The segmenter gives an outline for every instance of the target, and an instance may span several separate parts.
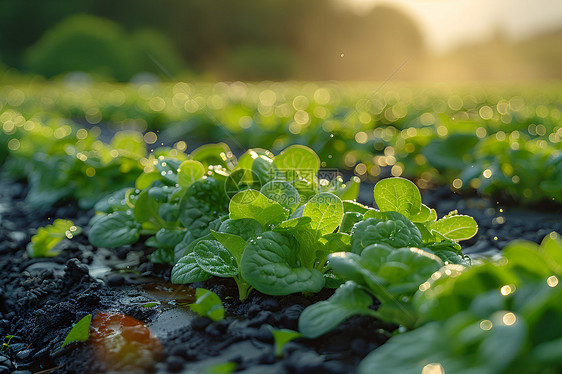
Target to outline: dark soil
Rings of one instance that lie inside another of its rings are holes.
[[[351,373],[367,353],[384,343],[396,327],[367,317],[353,317],[328,335],[313,340],[299,339],[285,345],[283,358],[274,357],[273,338],[268,327],[296,329],[299,314],[306,306],[330,296],[333,291],[327,290],[312,296],[293,295],[284,297],[272,297],[253,292],[247,301],[239,303],[237,288],[232,280],[217,278],[187,287],[168,285],[170,269],[147,262],[145,248],[140,244],[111,252],[92,247],[84,234],[64,243],[62,254],[46,259],[29,259],[24,250],[35,230],[57,218],[71,219],[84,229],[93,212],[80,211],[73,203],[62,204],[44,213],[34,211],[22,201],[26,192],[25,185],[0,181],[0,345],[5,336],[14,335],[7,349],[0,348],[0,373],[54,372],[59,373],[104,373],[110,370],[107,364],[98,359],[91,343],[75,343],[59,349],[72,325],[86,315],[101,311],[125,314],[146,323],[159,340],[163,350],[153,354],[153,369],[131,368],[119,372],[202,373],[207,366],[231,361],[237,363],[237,373]],[[440,216],[454,209],[474,217],[480,226],[478,235],[464,244],[465,252],[474,257],[497,254],[505,244],[514,239],[525,239],[538,242],[551,231],[562,232],[562,212],[559,206],[528,209],[501,206],[494,201],[473,197],[461,197],[444,188],[425,192],[422,199],[427,205],[436,208]],[[218,294],[225,303],[227,319],[216,323],[206,318],[199,317],[178,304],[181,295],[192,295],[191,288],[206,287]],[[359,195],[365,203],[372,203],[372,185]],[[159,301],[159,306],[147,308],[142,306],[148,301]],[[173,292],[154,292],[160,288],[168,289]]]

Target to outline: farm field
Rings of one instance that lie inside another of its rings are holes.
[[[561,84],[376,84],[323,82],[201,83],[96,83],[78,75],[66,80],[6,84],[0,87],[0,344],[0,373],[105,373],[375,373],[557,373],[561,371],[562,317],[559,280],[562,275],[562,92]]]

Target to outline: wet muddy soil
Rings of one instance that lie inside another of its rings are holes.
[[[351,373],[365,355],[385,342],[397,327],[366,317],[353,317],[327,335],[314,340],[298,339],[286,344],[282,357],[275,357],[270,327],[296,330],[298,317],[305,306],[330,296],[333,291],[326,289],[314,296],[293,295],[282,297],[272,297],[253,292],[246,302],[238,302],[236,285],[232,280],[217,278],[188,286],[169,284],[170,267],[152,265],[147,260],[148,249],[139,244],[112,251],[94,248],[83,234],[63,243],[61,255],[45,259],[29,259],[24,249],[37,228],[48,224],[57,218],[72,219],[75,224],[85,228],[93,212],[79,210],[73,203],[64,203],[45,212],[34,211],[23,201],[26,191],[25,184],[0,181],[0,344],[7,343],[0,348],[0,373],[104,373],[109,371],[124,373],[202,373],[210,366],[233,362],[240,373]],[[520,238],[538,242],[551,231],[562,232],[562,211],[560,207],[545,206],[532,209],[501,205],[494,201],[473,197],[459,196],[443,188],[423,193],[423,201],[442,215],[454,210],[474,216],[480,227],[478,235],[463,245],[464,251],[475,259],[495,255],[511,240]],[[218,294],[224,302],[227,316],[224,320],[215,323],[190,311],[186,304],[192,302],[196,287],[204,287]],[[61,349],[62,344],[72,325],[88,314],[94,315],[94,333],[88,342],[70,344]],[[372,186],[361,191],[360,201],[372,203]]]

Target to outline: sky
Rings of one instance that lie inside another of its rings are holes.
[[[525,39],[539,33],[562,28],[562,0],[341,0],[348,2],[359,11],[368,11],[374,6],[380,4],[391,4],[401,8],[415,19],[424,33],[429,46],[437,53],[443,53],[453,50],[460,45],[482,41],[491,37],[499,30],[508,38],[515,41]]]

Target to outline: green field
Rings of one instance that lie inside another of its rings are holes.
[[[10,153],[17,162],[34,163],[40,153],[51,155],[65,149],[63,162],[80,164],[79,155],[101,147],[94,140],[103,133],[101,139],[108,141],[112,133],[125,130],[141,132],[149,153],[163,146],[172,146],[179,152],[190,151],[203,144],[223,142],[237,155],[251,148],[267,149],[275,153],[293,144],[307,145],[320,156],[321,166],[355,174],[362,181],[375,182],[383,176],[404,176],[415,179],[418,186],[424,188],[434,184],[450,184],[455,190],[476,189],[480,193],[523,204],[530,204],[547,200],[562,201],[562,137],[561,114],[562,90],[559,85],[497,86],[490,85],[449,87],[437,85],[386,86],[379,90],[376,85],[328,83],[268,83],[250,84],[236,82],[211,84],[164,83],[152,84],[64,83],[35,83],[1,87],[0,161]],[[106,165],[110,160],[103,159],[101,165]]]

